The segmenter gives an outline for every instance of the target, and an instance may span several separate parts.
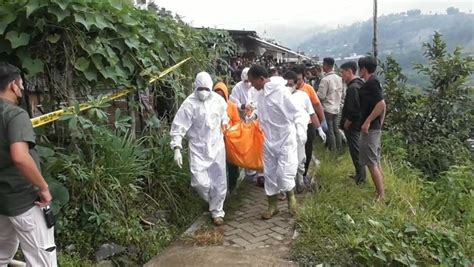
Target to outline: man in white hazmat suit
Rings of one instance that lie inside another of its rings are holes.
[[[249,79],[254,87],[259,91],[264,91],[257,99],[257,115],[265,135],[264,149],[263,153],[264,159],[265,191],[268,197],[268,210],[262,214],[262,219],[270,219],[279,212],[278,207],[278,194],[282,192],[286,193],[288,201],[289,211],[293,215],[297,212],[297,205],[295,195],[293,190],[295,186],[295,176],[297,172],[298,165],[297,146],[297,135],[300,140],[306,141],[306,131],[299,123],[295,123],[303,120],[302,113],[294,104],[289,91],[282,80],[270,80],[268,73],[262,66],[255,65],[250,68],[248,73]]]
[[[192,176],[191,185],[198,192],[201,197],[209,203],[209,209],[215,225],[219,226],[224,223],[223,218],[225,214],[223,209],[227,188],[226,165],[226,155],[222,129],[227,129],[229,120],[227,113],[227,104],[221,96],[212,91],[213,87],[213,83],[209,74],[203,71],[197,75],[194,85],[194,91],[183,103],[179,109],[173,121],[170,133],[171,137],[171,146],[175,154],[174,159],[178,166],[182,168],[182,140],[185,136],[189,141],[189,153],[190,169]]]
[[[244,119],[245,114],[246,110],[250,108],[252,104],[252,103],[249,102],[249,95],[250,90],[252,87],[251,83],[248,81],[248,72],[249,68],[245,68],[242,70],[241,77],[241,81],[236,84],[232,89],[230,96],[230,100],[237,104],[237,106],[241,114],[241,118]]]
[[[296,89],[296,85],[298,80],[297,72],[289,71],[283,75],[284,80],[285,78],[286,85],[292,95],[292,99],[297,108],[300,108],[303,113],[302,120],[297,122],[307,131],[308,129],[308,123],[313,124],[315,129],[317,130],[324,143],[327,138],[318,122],[318,118],[310,99],[307,93],[304,91]],[[299,163],[298,170],[296,177],[296,189],[297,193],[302,192],[305,186],[305,181],[304,181],[306,157],[305,144],[304,140],[298,140],[298,159]]]
[[[249,67],[242,69],[241,77],[241,81],[236,84],[233,88],[229,97],[232,102],[236,103],[237,107],[238,107],[240,116],[242,120],[246,120],[246,115],[250,115],[251,112],[256,109],[256,101],[255,97],[256,91],[252,86],[248,79],[248,73]],[[255,175],[259,176],[256,179],[257,185],[263,186],[263,180],[262,174],[257,174],[257,172],[252,170],[246,170],[245,172],[248,177],[255,178]]]

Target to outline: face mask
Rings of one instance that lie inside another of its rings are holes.
[[[211,93],[210,91],[206,90],[202,90],[197,92],[198,98],[202,101],[204,101],[208,99]]]

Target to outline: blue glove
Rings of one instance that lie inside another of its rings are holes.
[[[321,125],[321,127],[325,133],[326,132],[328,131],[328,126],[326,120],[325,120],[323,121],[322,121],[320,125]]]

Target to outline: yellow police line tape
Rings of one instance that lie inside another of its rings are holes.
[[[34,128],[42,126],[57,120],[61,118],[62,116],[74,113],[76,107],[69,107],[64,109],[48,113],[31,119],[31,122]],[[157,76],[150,79],[149,83],[152,83],[162,78],[179,67],[186,62],[192,58],[189,57],[167,69],[162,72]],[[108,96],[104,96],[101,101],[108,102],[120,98],[128,94],[134,90],[131,89],[124,89],[124,90],[114,93]],[[92,108],[92,105],[88,103],[83,103],[79,105],[80,112]]]

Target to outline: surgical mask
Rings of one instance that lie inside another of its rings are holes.
[[[211,92],[207,90],[202,90],[197,92],[198,98],[202,101],[203,101],[207,100],[210,96]]]
[[[296,91],[296,86],[295,85],[293,86],[288,86],[288,88],[292,94],[293,93]]]

